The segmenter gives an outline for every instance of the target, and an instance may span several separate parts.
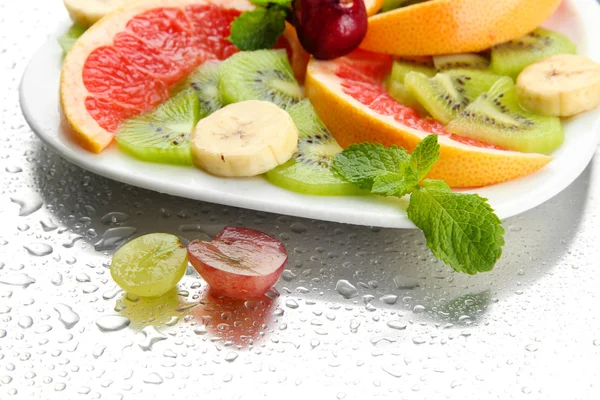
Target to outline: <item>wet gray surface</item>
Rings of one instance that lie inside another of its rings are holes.
[[[518,399],[600,399],[599,374],[600,354],[599,287],[600,166],[594,160],[578,180],[553,200],[525,214],[505,221],[507,246],[494,272],[473,277],[456,274],[433,258],[418,231],[374,229],[279,216],[171,197],[116,183],[73,166],[43,146],[26,125],[18,105],[17,85],[29,58],[66,17],[59,1],[1,1],[0,6],[0,295],[0,399],[130,399],[175,398],[247,399],[264,398],[365,399],[513,398]],[[210,298],[203,281],[191,269],[175,290],[159,300],[128,298],[113,284],[108,267],[113,250],[128,238],[156,231],[172,232],[186,239],[205,238],[232,224],[249,226],[273,234],[286,244],[291,260],[276,290],[260,301],[234,302]]]

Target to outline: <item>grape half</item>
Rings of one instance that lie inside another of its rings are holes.
[[[127,292],[143,297],[159,297],[175,287],[186,271],[188,260],[187,251],[176,236],[164,233],[155,233],[139,237],[127,243],[118,250],[113,257],[110,270],[113,278],[117,284]]]

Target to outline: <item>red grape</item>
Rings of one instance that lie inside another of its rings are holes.
[[[288,257],[287,251],[282,243],[276,239],[260,231],[241,227],[225,227],[211,242],[199,241],[192,241],[187,248],[190,261],[194,267],[209,285],[212,291],[229,297],[243,299],[260,297],[277,282],[282,273]]]
[[[348,54],[359,46],[367,32],[367,15],[363,0],[295,0],[293,4],[293,11],[292,22],[296,28],[299,40],[303,47],[316,58],[323,59],[332,59]]]

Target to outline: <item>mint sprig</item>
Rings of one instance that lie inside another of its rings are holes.
[[[252,2],[259,7],[251,11],[244,12],[231,23],[231,32],[228,40],[232,43],[240,50],[249,51],[263,49],[270,49],[274,47],[278,39],[283,33],[285,29],[285,21],[288,14],[291,10],[291,0],[252,0]]]
[[[405,150],[394,146],[387,148],[379,144],[365,143],[351,146],[337,155],[332,164],[332,171],[341,178],[375,194],[399,197],[411,195],[407,211],[409,219],[424,232],[427,243],[433,254],[458,272],[473,274],[492,270],[502,253],[504,231],[501,222],[485,199],[475,194],[454,193],[444,181],[423,179],[439,159],[440,153],[436,135],[429,135],[420,142],[410,156]]]

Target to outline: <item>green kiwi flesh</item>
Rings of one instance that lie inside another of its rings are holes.
[[[266,177],[270,182],[285,189],[301,193],[315,195],[355,195],[363,193],[354,186],[336,177],[330,169],[331,161],[342,149],[318,116],[309,100],[305,100],[289,108],[288,111],[298,130],[299,134],[298,150],[289,161],[267,172]]]
[[[433,61],[435,68],[439,71],[444,71],[454,69],[478,69],[483,70],[487,69],[490,63],[488,59],[480,55],[471,53],[464,53],[462,54],[457,54],[434,56]]]
[[[416,72],[408,73],[405,78],[405,85],[431,116],[446,125],[481,94],[489,90],[501,77],[485,71],[461,69],[447,71],[443,73],[438,73],[433,77],[429,77],[424,74]]]
[[[428,115],[427,111],[406,86],[404,82],[406,74],[414,71],[423,73],[428,76],[435,76],[435,70],[431,61],[417,61],[398,59],[393,62],[393,65],[391,71],[385,81],[386,90],[395,100],[404,105],[413,108],[423,116]]]
[[[238,52],[221,63],[219,70],[219,84],[222,101],[227,104],[248,100],[262,100],[272,102],[284,109],[288,108],[302,100],[302,91],[296,81],[285,50],[259,50]]]
[[[549,154],[561,145],[564,139],[564,131],[559,118],[535,115],[524,110],[519,106],[516,90],[513,81],[508,77],[503,77],[492,86],[489,92],[483,94],[459,113],[457,117],[446,126],[448,130],[457,135],[470,138],[514,151]]]
[[[115,136],[118,145],[121,150],[141,160],[159,163],[192,165],[192,160],[190,144],[190,136],[200,117],[200,103],[195,92],[191,90],[184,90],[146,114],[124,121]]]
[[[511,77],[514,81],[522,70],[529,65],[555,55],[562,54],[576,54],[577,49],[575,44],[565,35],[542,28],[538,28],[532,32],[519,38],[498,45],[492,48],[491,53],[491,62],[490,66],[494,73]]]
[[[223,107],[223,103],[219,88],[219,73],[220,61],[211,60],[202,64],[194,71],[189,75],[185,82],[185,87],[193,90],[197,95],[199,102],[200,117],[201,119],[209,115]]]

